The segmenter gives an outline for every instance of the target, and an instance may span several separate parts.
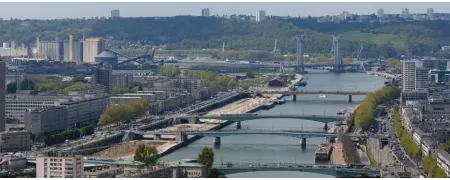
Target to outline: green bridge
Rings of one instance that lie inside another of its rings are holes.
[[[254,164],[241,164],[237,165],[215,165],[212,167],[216,168],[221,172],[225,174],[230,174],[250,172],[265,171],[287,171],[306,172],[313,173],[322,174],[345,178],[346,177],[355,177],[355,175],[370,175],[374,176],[380,175],[380,171],[377,169],[368,167],[360,168],[351,168],[343,166],[337,165],[310,165],[288,164],[266,164],[262,165]]]
[[[267,119],[272,119],[276,118],[285,119],[296,119],[307,120],[325,123],[342,121],[344,120],[344,116],[338,116],[316,115],[312,115],[280,114],[254,114],[248,113],[250,114],[229,114],[215,115],[195,116],[191,116],[201,119],[215,119],[231,121],[236,122],[246,121],[250,120]]]

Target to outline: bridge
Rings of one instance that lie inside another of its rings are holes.
[[[221,137],[227,136],[242,135],[271,135],[293,137],[301,139],[300,146],[306,146],[306,138],[319,137],[328,137],[333,138],[339,136],[339,134],[334,133],[306,131],[292,131],[282,130],[278,131],[256,130],[231,130],[209,131],[186,131],[180,127],[177,131],[145,131],[147,132],[139,131],[134,131],[133,134],[146,135],[154,135],[156,139],[161,139],[161,135],[175,135],[178,141],[182,141],[186,140],[188,135],[195,136],[210,137],[214,137],[214,145],[221,145]],[[347,136],[354,137],[367,137],[367,134],[350,134]]]
[[[185,117],[190,118],[194,117],[202,119],[214,119],[225,120],[229,121],[238,122],[250,120],[265,119],[271,119],[275,118],[286,119],[298,119],[307,120],[325,123],[342,121],[344,120],[344,116],[338,116],[320,115],[292,114],[260,114],[247,113],[243,114],[226,114],[216,115],[194,116],[196,115],[190,116],[188,115]]]
[[[296,95],[308,95],[315,94],[320,95],[318,94],[333,95],[348,95],[349,99],[347,100],[350,102],[352,102],[352,96],[355,95],[366,95],[372,92],[362,91],[258,91],[255,93],[262,94],[278,94],[289,95],[293,95],[293,100],[296,101]]]
[[[264,171],[287,171],[308,172],[322,174],[331,175],[337,177],[355,177],[355,175],[371,175],[375,177],[380,175],[380,171],[378,169],[367,167],[353,167],[338,165],[323,165],[305,164],[283,163],[261,164],[257,163],[253,164],[248,163],[246,164],[227,164],[225,165],[221,164],[212,166],[217,169],[221,172],[225,174],[229,174],[249,172]]]

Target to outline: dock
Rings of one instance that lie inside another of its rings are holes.
[[[315,160],[329,160],[331,155],[332,147],[333,147],[331,143],[327,142],[322,142],[324,143],[319,144],[315,151]]]

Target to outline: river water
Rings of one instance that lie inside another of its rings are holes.
[[[215,156],[215,164],[225,163],[230,162],[234,164],[243,163],[292,163],[315,164],[314,151],[318,144],[324,140],[323,138],[308,138],[306,148],[300,148],[300,139],[291,137],[279,136],[257,135],[242,135],[240,136],[229,136],[221,138],[221,147],[214,150]],[[276,106],[269,110],[261,110],[256,113],[263,114],[272,114],[281,113],[292,114],[325,115],[336,115],[337,111],[354,106],[363,100],[364,96],[353,96],[353,103],[348,103],[348,96],[330,95],[326,98],[322,98],[317,95],[298,95],[296,102],[292,101],[292,96],[284,97],[287,101],[285,104]],[[383,86],[384,79],[380,77],[359,73],[348,73],[336,74],[318,70],[308,70],[312,73],[304,75],[308,83],[306,87],[299,87],[299,90],[303,90],[360,91],[375,91]],[[265,119],[246,121],[242,122],[242,129],[275,130],[289,130],[322,131],[323,123],[313,121],[294,119],[275,119]],[[205,147],[213,147],[213,137],[206,137],[200,139],[193,143],[170,154],[163,157],[161,161],[173,161],[188,158],[196,158],[201,149]],[[301,172],[250,172],[246,173],[231,174],[227,177],[251,177],[255,178],[262,177],[284,177],[288,178],[301,177],[332,177],[327,175]],[[236,124],[232,124],[224,129],[231,129],[236,128]]]

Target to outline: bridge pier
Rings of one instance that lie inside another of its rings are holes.
[[[219,137],[215,137],[214,140],[214,146],[220,146],[221,142],[221,138]]]
[[[241,129],[241,122],[237,122],[236,124],[236,128],[239,129]]]
[[[352,95],[349,95],[348,98],[348,102],[352,102]]]
[[[294,94],[293,97],[293,101],[295,102],[297,98],[296,99],[297,95]]]
[[[306,147],[306,138],[302,138],[300,142],[301,146],[302,147]]]
[[[324,131],[327,131],[328,129],[328,124],[326,123],[324,123],[323,128]]]
[[[161,135],[159,134],[155,134],[155,140],[161,140]]]

